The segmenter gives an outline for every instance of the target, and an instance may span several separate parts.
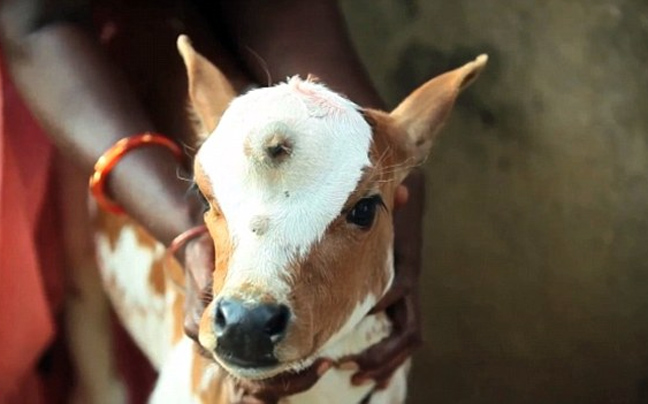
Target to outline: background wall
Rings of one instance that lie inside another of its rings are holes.
[[[451,121],[426,167],[428,199],[426,223],[423,290],[426,345],[416,355],[409,403],[648,403],[648,3],[644,0],[558,0],[536,1],[346,0],[342,2],[361,55],[384,96],[392,105],[426,79],[471,60],[484,51],[491,59],[481,79],[461,97]]]

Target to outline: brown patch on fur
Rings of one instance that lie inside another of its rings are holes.
[[[184,335],[184,329],[185,309],[184,311],[185,298],[184,293],[178,292],[180,293],[176,293],[171,307],[172,313],[172,331],[171,340],[173,344],[177,343]],[[179,262],[173,257],[166,261],[166,265],[164,273],[166,281],[171,282],[179,287],[184,287],[184,272]]]
[[[142,227],[138,225],[135,225],[136,229],[136,236],[138,243],[141,247],[148,248],[152,250],[156,248],[156,246],[160,244],[157,240],[153,237]],[[133,224],[136,222],[132,222]]]
[[[99,209],[96,218],[96,227],[98,232],[106,236],[109,242],[110,248],[114,250],[123,230],[127,227],[132,227],[135,233],[138,244],[143,248],[154,251],[159,243],[156,239],[155,239],[142,227],[126,215],[115,215]],[[166,289],[165,284],[165,278],[162,260],[155,260],[150,270],[148,280],[155,294],[163,296]]]
[[[108,240],[111,249],[114,250],[117,242],[123,229],[128,225],[134,225],[136,224],[125,215],[115,215],[103,210],[98,209],[95,219],[95,226],[98,232],[106,236]]]
[[[185,301],[184,296],[178,293],[175,297],[172,307],[172,324],[173,322],[172,330],[171,341],[174,345],[181,340],[184,335],[184,303]]]
[[[164,268],[162,258],[154,261],[149,273],[148,282],[152,287],[155,294],[159,295],[163,295],[166,289],[165,280]]]
[[[229,265],[233,250],[227,225],[225,218],[212,210],[206,214],[205,221],[211,236],[214,242],[215,250],[215,269],[213,275],[213,291],[215,296],[220,292],[224,285]]]

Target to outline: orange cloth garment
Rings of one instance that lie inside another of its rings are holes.
[[[53,289],[47,282],[62,282],[55,272],[48,272],[46,281],[42,274],[50,268],[41,268],[42,257],[38,240],[47,239],[42,232],[41,214],[45,205],[53,156],[53,147],[30,115],[8,79],[6,69],[0,65],[0,182],[0,403],[11,401],[30,404],[41,402],[39,382],[35,370],[37,362],[54,336],[54,321],[48,293]],[[56,240],[61,238],[53,235],[51,248],[55,248]],[[60,266],[52,261],[53,271],[60,271]],[[48,225],[49,231],[54,232],[56,226]]]

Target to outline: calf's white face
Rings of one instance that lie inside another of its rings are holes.
[[[293,78],[286,83],[252,91],[234,100],[223,116],[217,128],[201,147],[196,159],[202,175],[209,184],[209,194],[227,223],[230,238],[234,247],[221,295],[236,294],[243,285],[255,286],[276,302],[288,304],[292,288],[291,266],[305,259],[314,244],[322,239],[327,228],[339,215],[366,168],[370,167],[369,153],[372,135],[371,129],[354,104],[316,83]],[[256,296],[240,296],[253,300]]]
[[[387,290],[393,277],[391,209],[395,190],[410,168],[420,163],[427,155],[435,135],[447,117],[458,92],[472,82],[484,65],[485,57],[429,82],[414,93],[390,114],[378,111],[364,110],[319,83],[294,78],[273,87],[258,89],[236,98],[228,82],[220,72],[192,49],[187,39],[181,36],[178,46],[188,68],[191,100],[204,125],[212,132],[200,148],[195,161],[195,180],[211,206],[204,219],[215,242],[214,299],[203,314],[199,337],[201,343],[223,367],[239,377],[266,378],[288,369],[296,370],[309,365],[322,349],[350,332]]]

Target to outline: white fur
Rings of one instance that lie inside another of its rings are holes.
[[[364,168],[370,164],[368,154],[371,141],[371,129],[360,114],[356,105],[319,84],[294,78],[288,82],[269,88],[254,90],[234,100],[223,116],[217,128],[200,149],[197,158],[210,182],[216,199],[226,219],[235,250],[228,270],[225,291],[246,282],[265,286],[280,302],[289,294],[286,269],[290,263],[307,253],[314,242],[321,238],[329,224],[338,216],[345,202],[356,186]],[[263,162],[264,148],[269,138],[278,133],[289,141],[292,147],[290,156],[280,164],[274,165]],[[257,223],[263,223],[263,234],[252,231]]]
[[[350,386],[350,379],[354,372],[351,370],[345,370],[331,369],[321,377],[317,384],[307,391],[280,400],[281,404],[327,404],[331,403],[350,404],[359,403],[372,389],[373,385],[355,386]]]
[[[161,371],[157,382],[156,387],[149,400],[150,404],[182,404],[199,403],[197,399],[191,392],[191,385],[193,341],[185,336],[173,349],[170,353]]]
[[[115,308],[123,324],[141,348],[156,369],[160,368],[170,347],[170,331],[167,318],[170,314],[165,301],[165,297],[157,294],[150,283],[149,275],[155,261],[161,258],[164,252],[164,248],[160,243],[153,249],[147,246],[143,247],[138,242],[135,228],[131,226],[125,226],[120,233],[113,249],[106,235],[98,233],[96,237],[97,258],[104,281],[108,283],[107,291],[112,301],[120,303]],[[121,307],[128,308],[125,312],[120,311]]]

